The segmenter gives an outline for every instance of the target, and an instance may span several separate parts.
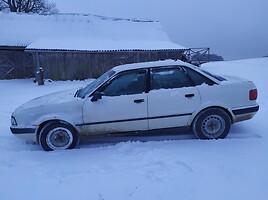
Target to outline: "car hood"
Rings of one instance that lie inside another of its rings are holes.
[[[53,105],[67,103],[72,101],[77,98],[75,97],[74,97],[76,90],[67,90],[69,91],[65,91],[57,92],[53,93],[39,97],[27,102],[16,109],[15,112],[24,111],[22,110],[27,110],[35,108],[39,108],[44,107],[49,105]]]

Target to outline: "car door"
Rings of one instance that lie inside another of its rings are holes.
[[[200,95],[198,91],[194,86],[193,81],[187,76],[186,72],[183,68],[179,67],[167,67],[163,68],[152,68],[151,73],[151,89],[148,95],[148,109],[149,129],[154,129],[167,128],[187,126],[188,121],[190,117],[196,108],[200,106]]]
[[[85,132],[93,134],[101,134],[117,132],[124,132],[142,130],[148,130],[147,107],[147,93],[145,93],[146,83],[146,78],[147,74],[146,70],[135,70],[121,73],[111,80],[105,85],[97,91],[102,93],[102,98],[98,100],[93,102],[89,99],[85,103],[83,107],[83,112],[84,126]]]

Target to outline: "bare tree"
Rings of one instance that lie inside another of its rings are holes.
[[[7,5],[1,0],[0,1],[0,11],[3,11],[7,9]]]
[[[50,3],[46,0],[0,0],[0,11],[15,12],[33,13],[44,14],[53,14],[58,13],[58,9],[56,7],[55,3]]]

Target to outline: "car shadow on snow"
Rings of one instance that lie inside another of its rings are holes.
[[[152,135],[154,136],[149,135],[145,135],[125,136],[115,136],[111,135],[102,137],[94,138],[84,138],[81,142],[79,146],[79,148],[100,147],[115,145],[122,142],[141,142],[162,141],[183,140],[198,140],[196,136],[192,132],[188,131],[190,132],[179,132],[170,134]],[[261,136],[253,132],[243,125],[239,124],[234,124],[231,128],[230,132],[227,137],[227,139],[240,139],[257,138],[261,138]]]
[[[95,137],[91,137],[83,138],[80,143],[78,147],[78,149],[92,148],[101,147],[106,147],[115,145],[119,143],[126,142],[144,142],[167,141],[171,141],[178,140],[176,141],[189,140],[198,140],[194,134],[195,133],[193,133],[189,131],[184,131],[186,132],[164,133],[156,135],[147,135],[143,134],[127,136],[116,136],[112,135]],[[230,132],[227,137],[227,139],[241,139],[258,138],[262,138],[262,136],[258,134],[254,133],[254,131],[249,127],[244,124],[234,124],[231,128]],[[21,143],[20,147],[16,148],[17,149],[21,149],[19,150],[25,149],[26,145],[27,145],[28,150],[33,151],[38,151],[40,148],[38,144],[37,143],[29,142],[25,142],[23,146]]]
[[[189,132],[181,132],[179,133],[166,134],[156,135],[144,135],[138,134],[140,135],[124,136],[114,136],[112,135],[100,137],[90,138],[83,138],[80,143],[79,147],[82,148],[105,146],[108,146],[115,145],[122,142],[143,142],[160,141],[179,140],[189,140],[196,139],[195,135],[193,133]]]
[[[262,138],[262,136],[256,133],[251,127],[246,125],[246,124],[239,123],[237,124],[233,124],[231,127],[230,132],[227,137],[229,139],[240,139],[257,138]]]

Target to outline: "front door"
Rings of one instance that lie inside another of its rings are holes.
[[[92,103],[91,98],[87,99],[84,105],[83,110],[84,128],[86,133],[93,134],[98,134],[113,133],[143,130],[148,130],[147,107],[147,93],[145,93],[146,83],[146,70],[137,70],[133,71],[125,72],[119,74],[99,90],[99,92],[102,92],[102,98]]]

